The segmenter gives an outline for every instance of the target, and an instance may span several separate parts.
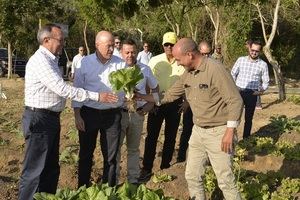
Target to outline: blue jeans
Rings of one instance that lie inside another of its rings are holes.
[[[32,200],[35,192],[45,192],[55,194],[56,192],[60,171],[59,162],[59,150],[60,128],[60,119],[59,114],[55,115],[47,113],[25,109],[23,116],[23,129],[26,146],[25,157],[23,163],[23,168],[20,180],[19,191],[19,200]]]

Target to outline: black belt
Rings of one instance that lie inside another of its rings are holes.
[[[103,114],[108,113],[115,112],[119,112],[120,110],[119,106],[118,108],[103,109],[102,110],[93,108],[87,106],[83,106],[82,109],[95,111]]]
[[[238,87],[239,91],[246,92],[252,92],[257,91],[257,90],[245,88],[242,88]]]
[[[39,112],[49,114],[55,116],[59,116],[61,112],[57,112],[46,109],[40,108],[38,108],[26,106],[25,107],[26,110],[30,110],[34,112]]]
[[[204,129],[208,129],[218,127],[216,126],[199,126]]]

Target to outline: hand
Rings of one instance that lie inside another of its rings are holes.
[[[155,103],[155,101],[152,95],[153,94],[141,94],[137,92],[136,91],[134,98],[137,100],[146,100],[144,101]]]
[[[255,91],[254,90],[253,95],[262,95],[264,91]]]
[[[233,150],[233,144],[234,132],[235,128],[228,128],[227,126],[227,128],[224,135],[222,139],[221,150],[225,152],[226,153],[231,153]]]
[[[145,115],[153,109],[155,104],[151,102],[149,102],[145,104],[142,106],[142,109],[137,111],[138,114],[142,116]]]
[[[99,93],[99,102],[104,103],[116,103],[118,100],[118,96],[112,93],[106,92],[101,92],[103,93]]]
[[[83,120],[80,114],[80,112],[76,113],[78,112],[75,112],[75,122],[76,128],[80,131],[85,131],[85,125]]]
[[[181,106],[178,112],[181,113],[181,112],[185,113],[190,105],[189,104],[186,100],[182,102],[183,103],[179,105]]]

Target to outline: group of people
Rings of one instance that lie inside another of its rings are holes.
[[[208,43],[203,42],[198,45],[190,38],[183,38],[179,40],[174,32],[165,33],[162,39],[163,53],[152,57],[148,43],[143,43],[143,52],[137,53],[137,45],[133,39],[122,40],[107,31],[100,31],[95,38],[96,53],[84,56],[80,52],[83,47],[79,48],[80,59],[74,61],[74,82],[72,87],[63,80],[58,65],[58,58],[64,45],[64,36],[60,26],[48,24],[39,29],[37,36],[40,47],[28,61],[25,78],[25,108],[23,116],[23,126],[26,148],[19,188],[19,200],[32,199],[35,192],[56,193],[60,169],[59,164],[60,113],[65,107],[66,98],[71,99],[75,117],[75,125],[79,132],[79,140],[78,187],[85,185],[90,186],[94,151],[96,146],[98,134],[103,158],[103,171],[101,182],[113,186],[117,185],[120,174],[121,147],[126,137],[127,157],[127,180],[134,184],[146,182],[151,178],[156,152],[157,142],[163,121],[165,121],[164,139],[160,169],[168,169],[171,165],[181,113],[183,111],[183,131],[181,135],[177,163],[187,160],[185,174],[191,199],[206,199],[202,180],[208,158],[216,174],[219,186],[223,193],[225,199],[242,199],[236,186],[231,161],[236,140],[236,128],[238,124],[245,104],[245,119],[244,138],[249,137],[255,108],[254,99],[268,87],[268,70],[266,64],[258,56],[262,45],[254,40],[249,45],[249,55],[238,59],[230,74],[223,64],[220,45],[216,46],[216,58],[211,58],[208,53]],[[136,96],[137,104],[136,112],[128,111],[123,93],[114,93],[108,77],[110,73],[128,67],[139,67],[144,77],[138,84]],[[140,152],[139,148],[144,119],[147,113],[147,133],[141,169],[139,162]],[[187,147],[189,150],[186,156]]]

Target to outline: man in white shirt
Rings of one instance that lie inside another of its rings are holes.
[[[113,55],[118,57],[121,58],[122,58],[120,51],[121,49],[121,41],[120,37],[116,35],[115,37],[114,35],[114,48]]]
[[[100,130],[100,142],[104,165],[103,170],[102,183],[108,183],[109,186],[116,186],[116,170],[117,156],[121,131],[121,108],[124,98],[124,94],[118,94],[119,98],[119,101],[115,103],[101,103],[90,101],[86,101],[82,103],[75,101],[71,102],[74,109],[76,127],[79,131],[79,140],[80,146],[78,172],[78,187],[86,185],[87,187],[91,185],[90,181],[94,150],[95,150],[98,133]],[[125,67],[124,61],[118,57],[112,55],[114,48],[114,39],[112,34],[107,31],[101,31],[97,34],[95,43],[96,47],[96,52],[83,58],[80,63],[79,68],[77,69],[74,81],[74,86],[83,88],[97,92],[112,92],[112,87],[108,78],[110,73]]]
[[[146,65],[148,65],[150,58],[151,60],[152,54],[149,50],[149,44],[148,42],[144,42],[143,45],[143,51],[139,52],[137,57],[137,61]]]
[[[127,157],[127,176],[128,182],[133,183],[133,184],[138,183],[138,178],[140,173],[139,162],[140,150],[139,150],[141,134],[143,130],[144,115],[154,107],[154,103],[147,103],[144,101],[137,101],[137,112],[130,112],[125,108],[123,109],[121,122],[122,128],[120,144],[120,150],[125,137],[126,135]],[[127,67],[139,67],[144,77],[138,84],[136,88],[141,94],[146,94],[146,87],[150,88],[151,93],[158,92],[158,83],[151,70],[148,66],[136,61],[137,48],[136,44],[133,39],[128,39],[124,40],[121,49],[121,54],[123,59],[126,63]],[[118,155],[118,163],[120,163],[121,151]]]
[[[75,70],[78,68],[79,64],[79,63],[84,56],[85,54],[85,50],[83,46],[80,46],[78,50],[78,54],[75,56],[74,57],[72,61],[71,72],[71,78],[74,79]]]
[[[53,24],[47,24],[38,31],[37,37],[40,47],[29,60],[26,66],[25,85],[25,110],[23,116],[23,129],[24,133],[26,150],[23,163],[23,168],[20,180],[19,193],[18,200],[32,200],[35,192],[45,192],[55,194],[57,187],[60,170],[59,163],[59,149],[60,127],[60,114],[63,110],[66,102],[66,97],[81,102],[88,100],[95,102],[108,103],[114,103],[119,99],[109,91],[91,92],[80,88],[76,88],[69,85],[63,80],[61,72],[58,65],[58,58],[64,45],[64,36],[60,27]]]

